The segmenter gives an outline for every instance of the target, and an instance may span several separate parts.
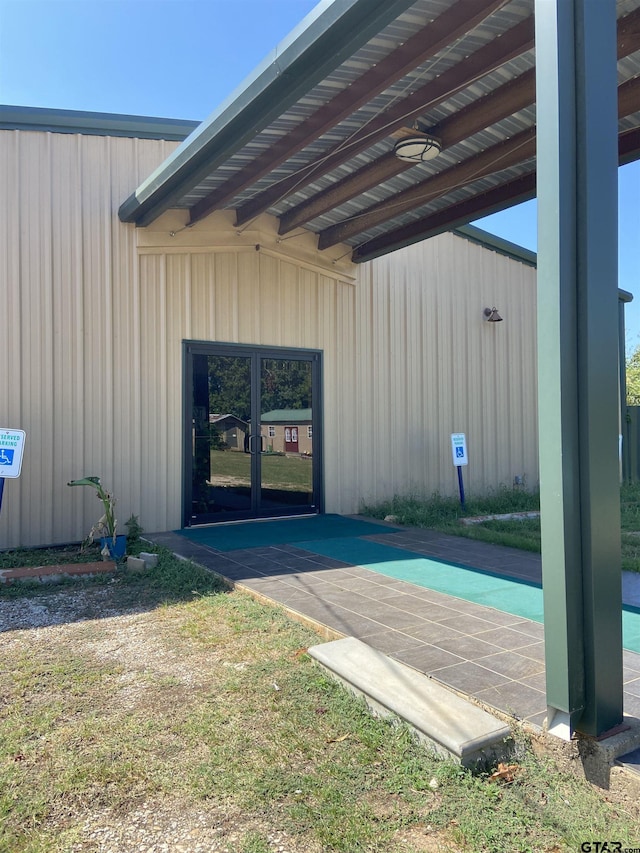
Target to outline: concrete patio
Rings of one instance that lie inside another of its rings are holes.
[[[544,646],[544,628],[540,623],[389,577],[365,567],[318,555],[292,543],[220,552],[171,532],[149,536],[153,541],[216,572],[249,591],[287,608],[294,616],[317,627],[326,638],[354,637],[461,693],[514,718],[541,727],[546,715]],[[420,529],[402,529],[362,538],[409,551],[522,580],[541,582],[540,555]],[[640,719],[640,653],[624,650],[624,714]],[[640,575],[624,573],[623,594],[625,603],[640,606]]]

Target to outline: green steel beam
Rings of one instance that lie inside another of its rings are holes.
[[[567,738],[575,731],[600,736],[622,721],[622,640],[618,442],[617,160],[616,67],[616,0],[535,0],[537,90],[539,426],[548,729]]]

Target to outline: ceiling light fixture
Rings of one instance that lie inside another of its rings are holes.
[[[412,163],[420,163],[434,159],[442,151],[442,145],[441,140],[436,137],[429,134],[415,134],[417,135],[408,136],[396,142],[394,149],[394,153],[397,158],[405,162]]]

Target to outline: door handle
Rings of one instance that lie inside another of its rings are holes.
[[[256,449],[254,443],[255,439],[260,439],[260,446],[257,452],[262,454],[266,448],[265,447],[266,438],[264,436],[256,434],[249,435],[249,451],[252,455],[256,455]]]

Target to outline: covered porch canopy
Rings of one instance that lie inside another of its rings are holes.
[[[168,209],[183,208],[188,228],[215,211],[233,209],[238,230],[265,212],[277,217],[282,241],[314,232],[319,251],[361,263],[535,196],[539,199],[538,301],[540,454],[547,683],[550,729],[566,737],[576,730],[599,736],[622,722],[622,663],[618,488],[617,165],[640,157],[640,0],[335,0],[321,3],[236,92],[120,206],[120,219],[146,227]],[[399,142],[409,139],[414,160],[400,159]]]

